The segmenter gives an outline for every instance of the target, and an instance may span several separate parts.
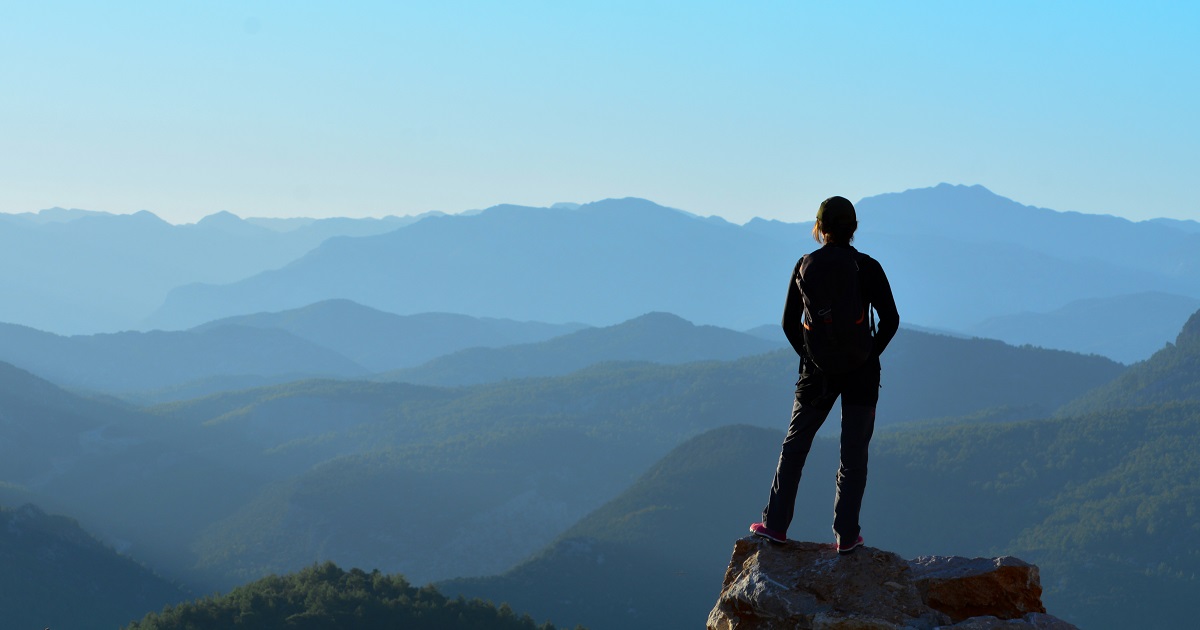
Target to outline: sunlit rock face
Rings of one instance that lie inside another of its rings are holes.
[[[1041,589],[1038,568],[1013,557],[967,559],[961,557],[927,556],[908,561],[895,554],[866,546],[851,554],[840,557],[831,545],[807,542],[772,543],[751,536],[737,541],[717,604],[709,615],[707,626],[710,630],[787,630],[802,629],[839,630],[887,630],[899,628],[977,630],[1034,628],[1048,630],[1068,630],[1076,627],[1047,614],[1041,602]]]

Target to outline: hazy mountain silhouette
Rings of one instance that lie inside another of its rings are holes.
[[[1166,218],[1158,218],[1149,220],[1149,222],[1166,226],[1176,230],[1192,233],[1200,233],[1200,222],[1192,220],[1182,220]]]
[[[651,311],[672,312],[690,321],[744,329],[775,320],[781,310],[788,271],[799,256],[815,248],[806,223],[754,220],[741,227],[716,218],[702,218],[637,199],[611,199],[567,209],[498,206],[473,216],[432,217],[400,232],[358,239],[335,239],[283,268],[227,285],[193,285],[176,289],[150,321],[155,326],[180,327],[247,312],[283,310],[330,298],[346,298],[393,313],[440,311],[537,321],[577,321],[607,326]],[[977,186],[940,186],[866,198],[859,203],[861,229],[856,244],[880,260],[889,273],[904,322],[930,327],[964,331],[990,318],[1059,309],[1074,301],[1155,291],[1200,299],[1200,234],[1165,222],[1142,222],[1023,206]],[[1084,340],[1106,333],[1109,321],[1100,312],[1076,322]],[[1161,342],[1174,333],[1163,328]]]
[[[66,473],[79,458],[125,442],[127,436],[120,427],[129,423],[136,412],[115,401],[90,399],[70,393],[11,364],[0,362],[0,483],[0,502],[23,503],[28,500],[27,492],[43,485],[59,474]]]
[[[1068,349],[1078,352],[1100,354],[1128,364],[1145,359],[1161,348],[1172,333],[1178,331],[1191,314],[1200,306],[1200,299],[1162,293],[1144,292],[1137,294],[1079,300],[1047,313],[1024,313],[992,318],[970,328],[969,332],[984,337],[999,339],[1014,345],[1029,344],[1042,347]],[[1104,322],[1105,329],[1102,334],[1094,324],[1098,320]],[[1080,322],[1093,322],[1093,325],[1081,326]]]
[[[1200,282],[1200,250],[1198,237],[1186,222],[1152,221],[1134,222],[1114,216],[1055,211],[1021,204],[993,193],[982,186],[941,186],[884,194],[864,199],[858,204],[862,235],[901,235],[938,241],[950,240],[974,243],[1010,243],[1069,262],[1101,263],[1107,261],[1122,267],[1155,273],[1183,281],[1183,286],[1196,287]]]
[[[1106,384],[1070,403],[1060,410],[1061,416],[1166,403],[1178,401],[1200,401],[1200,311],[1195,311],[1183,326],[1173,344],[1169,344],[1148,359],[1132,366],[1111,382]]]
[[[668,311],[690,320],[745,327],[761,323],[761,313],[778,311],[786,276],[796,258],[794,247],[749,233],[732,224],[703,220],[636,198],[587,203],[576,210],[497,206],[474,216],[431,217],[402,230],[374,237],[333,239],[286,267],[226,286],[196,285],[176,289],[149,323],[154,326],[177,327],[237,314],[288,309],[330,298],[344,298],[394,313],[443,312],[538,321],[614,324],[651,311]]]
[[[1104,357],[1030,347],[1017,347],[986,339],[964,339],[901,329],[883,356],[882,386],[878,410],[880,425],[913,420],[964,416],[984,412],[993,420],[1049,416],[1058,408],[1092,388],[1088,383],[1105,384],[1124,372],[1125,367]]]
[[[498,381],[514,378],[563,375],[604,361],[643,361],[667,364],[674,364],[708,360],[730,360],[778,349],[781,345],[747,334],[711,326],[697,326],[677,316],[665,313],[650,313],[610,327],[585,329],[546,341],[496,348],[472,348],[434,359],[419,366],[381,374],[378,379],[434,385],[463,385]]]
[[[81,210],[52,209],[36,214],[0,215],[0,289],[6,297],[0,304],[0,320],[66,334],[103,332],[133,328],[164,299],[170,289],[191,282],[229,283],[286,264],[332,236],[377,234],[403,227],[409,219],[334,219],[317,221],[286,233],[245,222],[230,213],[217,213],[191,225],[170,225],[146,210],[128,216]]]
[[[62,385],[120,395],[180,386],[219,377],[284,378],[290,380],[316,376],[353,377],[367,375],[366,369],[333,351],[281,330],[229,325],[212,327],[196,332],[129,332],[65,337],[11,324],[0,324],[0,358]]]
[[[553,324],[473,317],[443,313],[426,313],[402,316],[367,307],[348,300],[325,300],[289,311],[230,317],[198,326],[196,332],[231,325],[284,331],[334,351],[375,372],[413,366],[466,348],[503,346],[541,341],[582,329],[584,324]]]

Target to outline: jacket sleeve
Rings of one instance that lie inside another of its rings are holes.
[[[898,330],[899,322],[899,316],[890,284],[882,267],[876,260],[870,259],[870,279],[868,285],[868,294],[870,302],[878,315],[878,321],[874,344],[874,351],[877,357],[882,354]]]
[[[805,355],[805,348],[802,327],[802,320],[804,308],[802,296],[797,281],[800,265],[799,260],[792,273],[788,288],[786,301],[782,319],[782,327],[786,337],[797,354],[802,357]]]

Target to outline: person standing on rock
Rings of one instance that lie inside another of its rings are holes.
[[[762,520],[749,526],[752,534],[782,543],[793,517],[798,484],[812,442],[840,395],[841,401],[840,463],[837,475],[833,525],[838,553],[849,553],[863,544],[858,521],[867,477],[868,446],[873,433],[880,382],[880,356],[898,330],[899,316],[888,280],[880,263],[850,246],[858,225],[853,203],[836,195],[820,203],[812,234],[821,247],[800,259],[793,270],[781,324],[787,338],[801,359],[792,414]],[[874,313],[878,313],[878,328],[874,323]]]

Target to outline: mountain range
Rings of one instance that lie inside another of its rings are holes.
[[[228,283],[288,263],[333,236],[361,236],[386,232],[416,221],[416,217],[373,219],[322,219],[284,231],[245,221],[227,212],[215,213],[192,225],[171,225],[147,210],[130,215],[55,208],[34,214],[0,214],[0,289],[6,297],[0,304],[0,321],[63,334],[89,334],[142,328],[141,321],[161,303],[171,289],[192,282]]]
[[[871,476],[863,512],[864,534],[869,544],[900,553],[979,556],[1018,555],[1040,564],[1045,603],[1064,618],[1086,628],[1186,627],[1194,616],[1190,604],[1200,563],[1200,537],[1193,517],[1200,504],[1200,408],[1193,385],[1200,381],[1200,349],[1195,342],[1200,315],[1197,311],[1175,344],[1100,389],[1083,395],[1066,408],[1102,410],[1050,419],[984,423],[973,421],[919,425],[878,434],[872,443]],[[680,444],[617,497],[584,518],[523,563],[497,576],[440,582],[443,592],[508,602],[530,612],[601,628],[687,628],[702,622],[728,559],[730,546],[761,513],[783,432],[736,424],[714,429]],[[831,540],[832,474],[837,465],[837,439],[818,438],[806,465],[790,540]],[[1113,400],[1112,393],[1135,380],[1142,387],[1123,400]]]
[[[35,502],[49,510],[71,514],[120,549],[201,590],[235,585],[270,572],[294,571],[319,558],[401,572],[417,581],[499,572],[520,561],[617,493],[682,439],[735,421],[777,427],[788,409],[797,358],[789,348],[727,361],[712,360],[674,365],[627,361],[603,363],[560,376],[517,379],[448,389],[403,383],[315,380],[230,392],[146,408],[66,391],[10,366],[0,384],[0,407],[13,410],[14,424],[0,431],[0,504]],[[989,423],[1025,413],[1049,413],[1077,395],[1108,382],[1125,368],[1104,358],[902,331],[889,350],[880,427],[970,413]],[[639,345],[652,349],[662,336],[742,339],[739,333],[697,327],[661,313],[610,329],[587,329],[566,335],[606,346],[595,334],[641,334]],[[540,342],[531,346],[556,366],[570,358],[588,344]],[[414,544],[434,513],[453,524],[453,537]]]
[[[710,606],[731,544],[760,509],[789,410],[797,359],[775,325],[789,270],[812,224],[755,220],[741,226],[631,198],[548,208],[501,206],[476,213],[356,222],[249,220],[221,213],[192,226],[169,226],[148,213],[123,217],[61,208],[33,215],[0,215],[0,247],[11,241],[30,257],[0,276],[26,320],[0,325],[0,502],[17,568],[3,579],[30,581],[10,591],[29,601],[61,584],[64,602],[107,596],[118,615],[294,571],[328,560],[441,584],[450,593],[506,600],[541,619],[596,627],[692,627]],[[1048,604],[1085,627],[1186,626],[1198,564],[1194,513],[1200,508],[1200,320],[1195,226],[1191,222],[1122,220],[1022,206],[979,187],[941,186],[861,200],[859,246],[885,263],[905,322],[886,354],[865,520],[869,542],[903,554],[1020,555],[1041,565]],[[827,539],[838,421],[833,416],[813,449],[800,500],[793,537]],[[166,296],[154,330],[97,333],[79,322],[137,321]],[[23,240],[98,259],[91,267],[75,259],[21,272],[38,257]],[[320,588],[329,596],[363,576],[322,565],[336,581]],[[88,566],[110,571],[119,594],[99,587]],[[39,309],[56,317],[60,329],[30,327]],[[230,248],[218,274],[200,263]],[[289,578],[262,581],[247,593],[282,584]],[[24,572],[37,558],[62,560]],[[971,337],[984,331],[1015,343]]]
[[[471,348],[436,358],[419,366],[380,374],[377,379],[446,386],[486,383],[516,378],[564,375],[605,361],[640,361],[669,364],[716,360],[730,360],[777,350],[781,345],[759,337],[713,326],[697,326],[677,316],[666,313],[650,313],[613,326],[582,330],[545,341],[494,348]]]
[[[551,324],[534,321],[519,321],[442,313],[424,313],[402,316],[367,307],[349,300],[332,299],[281,312],[264,312],[212,321],[191,329],[197,332],[231,325],[287,332],[338,353],[373,373],[412,367],[460,350],[499,347],[543,341],[583,329],[586,325],[577,323]]]
[[[355,381],[309,381],[229,393],[145,409],[108,399],[72,394],[16,368],[0,365],[0,446],[0,504],[36,503],[74,516],[111,545],[203,593],[326,560],[405,573],[417,582],[474,577],[442,584],[446,592],[502,598],[540,618],[597,627],[687,626],[693,608],[708,609],[729,544],[761,506],[752,489],[768,483],[781,432],[790,392],[791,350],[785,349],[740,359],[683,364],[605,363],[566,375],[453,388]],[[1098,357],[901,330],[889,350],[878,434],[873,452],[873,491],[865,514],[874,544],[912,555],[915,550],[971,555],[1020,552],[1046,566],[1048,594],[1057,609],[1100,627],[1137,601],[1156,601],[1164,624],[1180,619],[1170,603],[1186,592],[1195,560],[1139,541],[1182,526],[1193,496],[1196,405],[1185,398],[1195,357],[1191,322],[1174,345],[1131,369]],[[1107,385],[1140,370],[1146,391],[1166,392],[1150,404],[1043,420],[1055,410],[1107,399]],[[836,456],[836,442],[820,438],[806,479],[825,480]],[[827,537],[826,509],[797,514],[795,537]],[[829,505],[829,483],[805,483],[801,505]],[[663,532],[678,532],[677,544],[663,545]],[[1161,484],[1170,461],[1180,474]],[[691,326],[661,314],[649,320]],[[1091,588],[1111,588],[1101,599]],[[430,540],[431,526],[445,534]]]
[[[190,225],[170,225],[145,210],[133,215],[58,209],[0,217],[0,287],[9,298],[0,306],[0,321],[67,335],[156,328],[183,330],[221,319],[301,309],[326,300],[347,299],[384,312],[405,315],[440,313],[564,324],[608,326],[654,311],[671,312],[697,323],[746,330],[778,319],[787,273],[797,257],[815,247],[809,236],[811,210],[798,212],[796,222],[755,219],[741,226],[632,198],[534,208],[505,205],[453,215],[436,213],[381,219],[243,219],[222,211]],[[1022,205],[977,186],[942,185],[860,199],[858,246],[880,260],[889,274],[905,323],[1107,356],[1128,364],[1147,357],[1173,337],[1185,313],[1200,297],[1200,234],[1195,222],[1160,219],[1140,222]],[[1139,324],[1114,335],[1110,314],[1138,313]]]
[[[610,199],[566,209],[497,206],[469,216],[433,216],[393,232],[368,237],[331,239],[285,266],[227,284],[196,284],[177,288],[147,321],[154,327],[185,328],[214,319],[254,312],[288,310],[331,298],[345,298],[384,311],[404,314],[437,311],[513,319],[610,325],[654,310],[674,313],[694,322],[744,330],[778,318],[790,269],[800,255],[816,247],[807,234],[812,223],[753,220],[741,227],[715,218],[703,218],[640,199]],[[1052,312],[1080,300],[1136,301],[1136,296],[1154,291],[1180,303],[1200,297],[1200,234],[1172,222],[1132,222],[1112,217],[1067,213],[1021,205],[978,186],[940,186],[862,199],[858,204],[861,229],[855,243],[883,263],[891,281],[903,321],[934,328],[969,331],[994,318]],[[1095,348],[1125,361],[1147,357],[1178,330],[1177,316],[1144,321],[1133,342]],[[1073,319],[1078,333],[1062,339],[1041,337],[1061,349],[1084,350],[1074,344],[1111,333],[1105,313],[1095,312]],[[996,330],[1021,344],[1009,327]]]

